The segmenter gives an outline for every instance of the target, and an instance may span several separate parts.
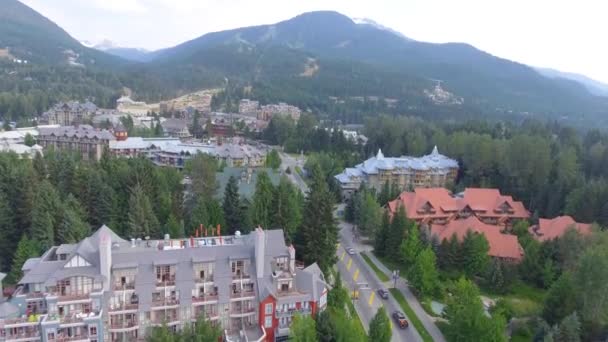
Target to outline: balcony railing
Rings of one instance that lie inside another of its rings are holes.
[[[152,301],[152,306],[155,307],[171,306],[178,305],[179,303],[179,299],[175,298],[164,298],[160,299],[157,299]]]
[[[214,294],[205,294],[197,296],[193,296],[192,298],[192,302],[202,302],[216,300],[218,299],[218,294],[216,293]]]
[[[231,292],[231,298],[237,298],[250,297],[255,296],[255,292],[252,290],[242,290],[244,291],[236,292]]]
[[[26,331],[14,334],[8,334],[5,336],[5,340],[8,341],[21,339],[32,338],[36,338],[40,337],[40,331],[38,329],[30,331]]]
[[[300,308],[298,309],[278,310],[276,312],[276,316],[279,317],[291,316],[295,314],[311,314],[311,308]]]
[[[232,310],[230,311],[230,315],[242,315],[254,313],[257,310],[253,307],[232,307]]]
[[[87,340],[89,335],[83,334],[80,335],[66,336],[59,336],[54,340],[52,340],[50,341],[61,342],[78,341],[83,340]]]
[[[174,286],[175,284],[175,276],[171,276],[170,278],[162,280],[158,280],[157,278],[156,286],[159,287],[170,286]]]
[[[5,326],[23,324],[28,324],[28,323],[33,325],[38,323],[39,319],[39,315],[31,315],[27,317],[12,318],[10,319],[5,319],[0,326],[2,325]]]
[[[111,322],[110,327],[110,329],[117,329],[130,328],[135,327],[139,325],[139,322],[135,320],[126,320],[128,321],[118,322]]]
[[[203,311],[200,311],[195,313],[195,317],[194,319],[202,318],[209,319],[213,319],[218,317],[219,316],[217,311],[207,310]]]
[[[135,283],[126,283],[124,284],[114,284],[114,291],[130,290],[134,290],[135,288]]]
[[[155,318],[151,320],[152,324],[161,324],[177,322],[179,321],[179,317],[176,315],[174,316],[170,316]]]
[[[195,278],[195,282],[198,283],[213,282],[214,280],[213,276],[209,276],[211,277],[199,278]]]
[[[58,302],[62,302],[73,301],[89,299],[90,297],[88,293],[86,294],[67,294],[65,295],[57,294],[58,298]]]
[[[26,297],[26,298],[30,299],[39,298],[43,298],[45,294],[41,292],[28,292],[30,293],[25,293]]]
[[[112,307],[109,308],[109,311],[112,312],[120,311],[133,310],[137,310],[138,308],[138,304],[136,303],[134,304],[122,304]]]
[[[233,274],[233,278],[234,280],[243,279],[249,279],[251,278],[250,275],[243,272],[238,273],[240,274],[234,273]]]

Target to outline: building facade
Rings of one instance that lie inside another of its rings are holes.
[[[89,125],[80,125],[78,126],[64,126],[56,128],[40,128],[38,138],[38,144],[47,149],[52,148],[59,150],[69,150],[80,154],[83,160],[100,160],[105,149],[109,148],[111,142],[116,140],[115,136],[109,131],[104,129],[102,130],[96,129]]]
[[[347,200],[364,184],[369,188],[374,188],[378,193],[386,182],[392,185],[397,185],[401,191],[424,187],[445,187],[454,182],[457,176],[459,167],[457,161],[440,154],[436,145],[431,154],[420,157],[399,157],[395,158],[385,157],[379,149],[377,155],[352,168],[347,168],[341,173],[335,176],[341,187],[342,199]]]
[[[70,126],[68,125],[87,123],[99,111],[98,107],[94,104],[88,101],[83,103],[76,101],[72,101],[70,102],[61,102],[56,104],[50,109],[42,114],[40,118],[41,122],[52,125]]]
[[[295,314],[313,315],[325,308],[327,300],[327,286],[321,273],[314,264],[304,269],[296,267],[294,247],[286,245],[282,230],[263,230],[259,228],[247,235],[199,237],[195,238],[154,240],[123,240],[107,227],[103,226],[91,236],[76,244],[68,244],[52,247],[39,258],[29,259],[23,266],[24,274],[5,312],[0,312],[0,341],[11,341],[132,341],[143,340],[151,327],[165,325],[171,329],[178,330],[202,317],[222,327],[225,341],[274,341],[288,337],[290,321]]]

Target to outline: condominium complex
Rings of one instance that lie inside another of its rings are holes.
[[[315,264],[303,269],[296,267],[294,247],[286,245],[282,230],[263,230],[259,228],[247,235],[222,236],[173,239],[166,235],[164,240],[124,240],[104,225],[91,236],[75,244],[68,244],[52,247],[39,258],[29,259],[23,266],[24,275],[10,301],[0,305],[0,341],[110,341],[143,340],[150,327],[165,325],[174,331],[202,317],[220,326],[224,333],[224,341],[280,341],[288,336],[290,323],[294,314],[312,315],[325,308],[327,300],[327,287],[322,274]]]
[[[104,130],[96,129],[89,125],[79,125],[77,126],[65,126],[54,128],[40,128],[38,138],[38,144],[45,148],[54,148],[60,150],[68,150],[76,152],[80,154],[83,160],[99,160],[106,148],[109,148],[110,142],[116,140],[115,136],[110,131],[103,129]]]
[[[61,102],[56,104],[47,111],[42,114],[40,118],[40,121],[51,125],[56,124],[64,126],[68,126],[68,125],[84,123],[90,120],[99,110],[96,105],[88,101],[81,103],[77,101],[72,101],[70,102]]]
[[[407,190],[422,187],[444,187],[455,181],[459,167],[457,161],[440,154],[435,146],[431,154],[419,158],[406,156],[394,158],[385,157],[379,149],[377,155],[352,168],[347,168],[341,173],[335,176],[341,187],[342,199],[347,200],[364,184],[368,187],[380,191],[383,185],[387,182],[392,185],[396,184],[400,190]]]
[[[259,120],[268,121],[274,116],[287,116],[291,118],[295,121],[298,121],[301,115],[301,111],[298,107],[281,102],[277,104],[259,105],[259,102],[247,99],[242,99],[239,103],[239,113],[245,115],[256,116]]]

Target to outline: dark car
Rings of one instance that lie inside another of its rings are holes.
[[[387,290],[385,289],[378,289],[377,292],[379,296],[383,299],[388,299],[388,297],[389,295]]]
[[[394,311],[392,315],[399,327],[402,329],[408,328],[409,324],[409,323],[406,319],[404,313],[403,313],[400,311]]]

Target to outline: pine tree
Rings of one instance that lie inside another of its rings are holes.
[[[141,237],[150,236],[152,237],[160,235],[160,225],[148,197],[144,192],[141,186],[138,183],[131,191],[131,195],[129,199],[128,223],[129,229],[128,236],[135,237]]]
[[[171,238],[182,238],[185,236],[184,227],[182,223],[177,220],[175,216],[171,213],[169,217],[165,226],[165,233],[166,231],[169,235],[170,233]]]
[[[208,220],[206,223],[206,226],[213,227],[218,227],[216,226],[224,227],[225,223],[223,211],[218,201],[214,199],[211,199],[206,201]]]
[[[405,209],[403,206],[400,206],[397,211],[393,218],[391,223],[386,244],[386,255],[390,257],[391,259],[396,260],[400,260],[400,247],[404,237],[404,233],[408,223],[408,219],[406,218]]]
[[[336,260],[336,245],[338,241],[338,229],[333,214],[333,196],[329,191],[323,175],[319,167],[315,166],[312,170],[312,182],[305,206],[302,224],[299,230],[296,244],[300,247],[296,249],[300,254],[300,256],[308,265],[316,261],[320,268],[326,273]]]
[[[420,240],[420,236],[419,229],[416,225],[412,225],[408,231],[406,238],[403,241],[400,247],[401,249],[401,260],[403,260],[407,266],[411,265],[415,260],[418,254],[422,251],[423,247]]]
[[[560,324],[555,339],[556,342],[581,342],[581,324],[577,314],[575,312],[570,315],[564,318]]]
[[[23,264],[30,258],[38,256],[38,249],[35,242],[28,239],[27,234],[23,234],[18,244],[14,255],[13,260],[12,266],[7,278],[6,282],[9,284],[14,284],[18,282],[21,278],[23,276],[22,269]]]
[[[490,260],[488,255],[489,247],[488,242],[483,234],[474,233],[470,230],[468,230],[462,242],[462,252],[465,272],[470,278],[485,270]]]
[[[378,201],[381,206],[383,206],[393,199],[392,197],[391,199],[391,193],[390,184],[388,180],[386,180],[378,196]]]
[[[270,227],[271,221],[272,204],[274,188],[267,173],[265,171],[261,171],[258,175],[256,183],[252,206],[252,215],[253,225],[260,226],[266,230]]]
[[[436,256],[430,248],[426,248],[419,253],[415,258],[412,266],[408,272],[408,279],[411,285],[420,293],[422,297],[430,296],[436,293],[439,283],[439,273],[436,264]]]
[[[360,200],[361,202],[359,208],[359,212],[357,225],[359,230],[363,235],[373,237],[377,228],[380,224],[381,218],[381,210],[380,206],[373,195],[369,191],[362,194]]]
[[[380,307],[377,311],[376,315],[371,319],[369,326],[369,342],[391,342],[392,332],[389,318],[387,315],[384,307]]]
[[[298,196],[298,191],[286,177],[282,177],[278,186],[274,192],[273,204],[274,212],[272,216],[272,227],[277,228],[281,228],[285,231],[285,236],[288,241],[293,241],[298,227],[301,223],[302,216],[300,202]]]
[[[8,201],[4,192],[0,190],[0,262],[0,266],[7,266],[11,264],[15,241],[19,239],[19,232],[15,224],[15,218]]]
[[[390,218],[388,210],[384,210],[381,223],[376,233],[376,236],[374,242],[374,251],[377,255],[382,256],[386,256],[386,246],[389,232],[390,228]]]
[[[486,277],[488,283],[493,290],[498,293],[503,293],[507,290],[505,280],[503,267],[503,263],[499,260],[495,258],[490,265],[488,274]]]
[[[321,342],[333,342],[336,340],[335,331],[336,333],[336,328],[332,318],[329,310],[324,310],[317,315],[316,322],[317,339]]]
[[[207,225],[209,220],[209,216],[208,214],[206,201],[202,198],[200,198],[196,201],[196,205],[191,213],[189,228],[185,231],[192,231],[196,229],[201,225]]]
[[[240,230],[243,223],[243,214],[241,210],[241,205],[238,191],[239,191],[237,179],[231,175],[225,188],[223,200],[223,206],[224,216],[226,221],[226,225],[227,233],[234,234],[236,230]]]
[[[56,239],[58,243],[76,243],[90,235],[90,227],[86,222],[84,218],[84,212],[76,198],[69,194],[66,199],[63,206],[63,215],[62,220],[57,230]]]

